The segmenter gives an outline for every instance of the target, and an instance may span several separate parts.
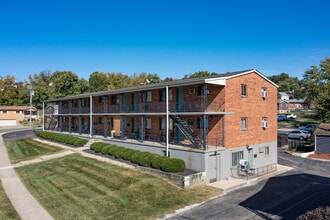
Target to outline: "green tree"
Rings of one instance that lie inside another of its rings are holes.
[[[214,73],[211,74],[210,72],[206,71],[197,71],[199,72],[195,72],[194,74],[185,74],[183,78],[183,79],[194,78],[203,77],[208,76],[216,74]]]
[[[19,93],[17,84],[15,82],[15,77],[10,75],[8,75],[4,77],[0,76],[0,105],[17,105],[21,102],[17,99]]]
[[[54,96],[57,98],[64,97],[77,94],[77,91],[74,90],[76,89],[75,84],[79,82],[78,76],[74,73],[70,71],[57,71],[53,73],[51,79],[52,85],[54,89]]]
[[[95,92],[108,90],[108,78],[107,74],[106,74],[102,72],[94,72],[90,75],[89,80],[89,91],[91,92]]]
[[[128,76],[121,73],[108,73],[108,89],[114,89],[125,88],[129,86],[130,84],[130,78]]]
[[[29,96],[30,92],[28,86],[32,84],[32,89],[34,92],[33,99],[33,104],[36,108],[41,109],[43,100],[51,99],[56,97],[54,93],[54,84],[52,81],[52,73],[49,71],[42,71],[39,73],[31,74],[29,75],[29,79],[30,83],[25,83],[24,86],[24,91],[23,91],[26,103],[29,103]]]
[[[83,78],[81,79],[79,79],[77,83],[74,86],[75,95],[81,94],[85,93],[89,91],[89,81],[88,81]]]
[[[310,69],[306,70],[303,76],[303,79],[305,83],[305,89],[307,97],[308,104],[315,104],[318,114],[322,121],[330,120],[330,57],[328,57],[323,60],[321,60],[319,66],[313,65]]]

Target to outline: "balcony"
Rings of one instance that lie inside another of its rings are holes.
[[[106,106],[102,105],[93,107],[93,113],[152,113],[165,113],[166,109],[165,102],[152,102],[148,103],[141,103],[137,105],[110,105]],[[225,102],[205,102],[207,103],[199,102],[169,102],[169,111],[172,112],[225,112]],[[60,114],[77,114],[84,113],[89,114],[89,107],[73,107],[70,112],[68,108],[63,108],[63,106],[60,110]]]

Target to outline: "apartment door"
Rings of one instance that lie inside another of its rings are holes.
[[[121,100],[122,112],[126,112],[127,108],[126,94],[122,94],[121,96]]]
[[[209,156],[209,166],[207,171],[209,174],[209,178],[210,182],[215,182],[220,180],[221,178],[220,161],[220,153],[215,152],[217,153],[210,155]]]
[[[132,94],[132,104],[131,102],[132,106],[132,112],[136,112],[137,110],[137,93],[135,92],[133,93]]]

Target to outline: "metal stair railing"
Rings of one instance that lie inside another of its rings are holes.
[[[202,146],[202,142],[200,138],[194,131],[187,123],[187,122],[178,115],[173,115],[169,116],[171,117],[176,124],[176,125],[181,131],[189,140],[194,146],[196,148],[201,148]]]

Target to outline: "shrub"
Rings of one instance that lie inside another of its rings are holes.
[[[131,162],[134,163],[138,164],[139,158],[143,152],[139,151],[135,151],[137,152],[133,153],[130,159]]]
[[[151,163],[151,167],[155,168],[156,169],[160,169],[161,167],[162,161],[168,158],[163,156],[160,156],[152,158]]]
[[[123,153],[122,158],[125,160],[130,160],[131,156],[136,152],[138,151],[133,149],[128,149]]]
[[[38,131],[37,133],[36,131],[36,136],[48,140],[57,142],[71,145],[76,146],[84,146],[88,141],[85,139],[68,135],[55,133],[51,132],[43,131]]]
[[[109,148],[108,153],[109,155],[114,156],[116,155],[114,155],[117,150],[121,150],[120,149],[117,145],[113,145],[111,146],[113,147]]]
[[[162,161],[160,169],[163,171],[168,172],[181,172],[185,170],[185,164],[183,160],[175,158],[167,158]]]
[[[108,154],[108,151],[111,146],[107,144],[104,144],[101,149],[101,153],[104,154]]]
[[[96,149],[94,148],[100,145],[104,145],[103,144],[102,142],[94,142],[94,143],[90,145],[90,149],[92,150]]]
[[[139,165],[147,167],[150,167],[151,165],[151,161],[154,156],[155,155],[149,152],[144,152],[140,155],[139,159],[138,164],[139,162]]]
[[[118,149],[114,152],[114,157],[118,159],[118,158],[122,158],[124,153],[127,149],[123,147],[119,146],[118,145]]]

